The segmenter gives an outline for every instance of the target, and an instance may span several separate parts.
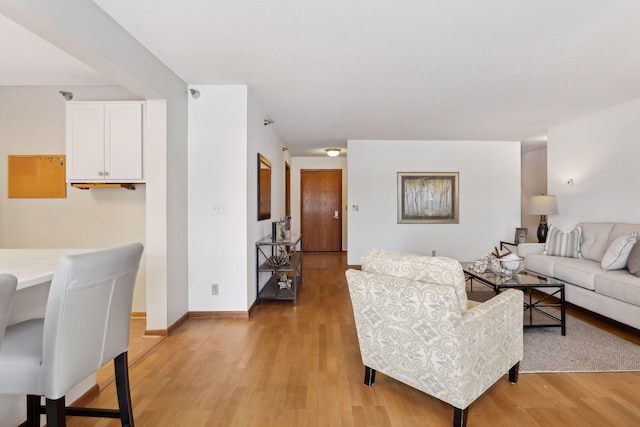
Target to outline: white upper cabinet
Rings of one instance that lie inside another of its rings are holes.
[[[143,113],[143,102],[68,102],[67,107],[66,130],[67,182],[141,182],[143,178],[142,169]]]

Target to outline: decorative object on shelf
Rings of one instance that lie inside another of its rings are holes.
[[[278,255],[275,255],[270,257],[265,261],[268,266],[272,268],[280,267],[288,264],[289,262],[289,254],[285,251],[280,251]]]
[[[490,263],[491,271],[497,274],[505,276],[510,276],[515,275],[522,271],[524,267],[524,258],[518,256],[518,255],[512,253],[500,258],[493,258]]]
[[[397,223],[402,224],[429,223],[444,223],[455,224],[459,223],[459,172],[447,173],[433,172],[417,173],[397,172]]]
[[[280,277],[278,281],[278,285],[279,289],[291,289],[292,280],[288,278],[287,274],[285,273]]]
[[[526,228],[516,228],[515,231],[514,243],[526,243],[528,229]]]
[[[271,236],[273,242],[280,241],[285,241],[289,239],[291,235],[290,229],[291,217],[287,216],[277,221],[272,222],[272,232]]]
[[[538,243],[545,243],[548,231],[547,220],[547,215],[554,215],[558,213],[556,199],[556,197],[551,195],[541,195],[539,196],[532,196],[529,201],[529,213],[532,215],[540,215],[540,221],[537,232]]]

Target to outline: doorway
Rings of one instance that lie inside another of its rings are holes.
[[[303,236],[303,250],[317,252],[337,252],[342,250],[342,169],[328,169],[326,170],[300,170],[300,178],[301,196],[300,200],[301,208],[301,232]]]

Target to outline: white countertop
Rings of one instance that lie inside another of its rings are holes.
[[[58,261],[62,257],[66,255],[90,251],[92,249],[0,249],[0,273],[9,273],[16,276],[18,280],[18,290],[51,281]]]

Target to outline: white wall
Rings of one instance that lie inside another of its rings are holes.
[[[189,195],[188,199],[189,235],[189,311],[231,311],[246,310],[247,285],[246,280],[247,250],[246,246],[247,200],[246,194],[247,180],[247,87],[243,85],[231,86],[202,86],[190,86],[200,91],[201,95],[198,99],[189,98]],[[228,215],[213,215],[214,205],[227,205]],[[211,283],[219,284],[219,296],[211,295]]]
[[[640,200],[639,196],[640,170],[640,145],[637,140],[640,133],[640,97],[630,102],[619,105],[549,129],[548,134],[548,181],[549,193],[557,196],[559,214],[551,217],[549,221],[563,228],[569,228],[581,221],[602,221],[640,223]],[[571,187],[566,183],[571,177],[575,181]]]
[[[256,300],[256,254],[255,241],[271,236],[271,223],[284,218],[285,208],[285,162],[292,160],[287,152],[282,150],[283,144],[277,134],[277,122],[267,126],[263,125],[267,115],[255,99],[249,89],[248,95],[247,148],[247,181],[246,185],[247,211],[247,273],[247,308]],[[258,206],[257,201],[257,159],[258,153],[267,158],[271,164],[271,218],[259,221],[257,219]],[[267,279],[267,275],[262,274],[261,288]]]
[[[348,241],[348,264],[359,264],[362,254],[372,248],[376,248],[430,255],[432,250],[436,250],[438,256],[448,256],[463,261],[471,261],[490,251],[502,240],[513,240],[515,228],[520,226],[520,146],[518,142],[490,141],[365,141],[348,141],[349,196]],[[397,172],[460,172],[459,188],[460,224],[397,224]],[[359,205],[359,211],[352,211],[352,205]]]
[[[540,220],[540,215],[532,215],[528,214],[529,197],[536,195],[547,194],[547,150],[545,147],[531,151],[523,152],[521,157],[522,161],[521,172],[522,176],[521,181],[521,226],[528,229],[527,238],[527,242],[537,242],[537,230]]]
[[[193,85],[201,94],[199,99],[189,99],[189,311],[246,311],[256,299],[255,241],[271,234],[271,222],[280,219],[284,214],[284,155],[281,143],[274,130],[274,125],[263,126],[264,115],[245,85],[212,86]],[[272,163],[272,219],[257,221],[257,153],[264,155]],[[228,215],[213,215],[213,206],[227,206]],[[211,295],[211,283],[219,284],[219,296]]]
[[[146,163],[147,168],[145,172],[147,205],[152,208],[146,209],[147,239],[145,254],[147,261],[147,330],[165,330],[187,312],[187,85],[175,74],[93,2],[82,0],[66,0],[62,8],[58,3],[29,0],[20,1],[0,0],[0,12],[24,27],[82,61],[140,98],[150,100],[166,100],[164,107],[158,102],[152,107],[154,120],[148,120],[146,128],[153,136],[152,149],[162,149],[162,154],[153,153],[154,162]]]
[[[65,154],[65,101],[54,87],[0,87],[0,171],[0,246],[4,248],[102,248],[137,241],[145,243],[145,209],[146,185],[136,185],[136,190],[108,189],[80,190],[67,185],[67,198],[17,199],[7,199],[7,155]],[[65,87],[64,89],[73,92],[75,100],[135,100],[134,95],[119,87]],[[144,256],[134,295],[133,311],[144,312],[146,305],[145,283],[146,279],[145,262]]]
[[[298,235],[301,231],[301,210],[300,199],[301,195],[300,182],[300,170],[307,170],[338,169],[342,170],[342,245],[342,250],[346,251],[348,246],[347,242],[348,230],[348,212],[347,208],[348,194],[348,188],[347,157],[343,156],[335,157],[327,157],[293,157],[291,167],[291,197],[292,231]]]

